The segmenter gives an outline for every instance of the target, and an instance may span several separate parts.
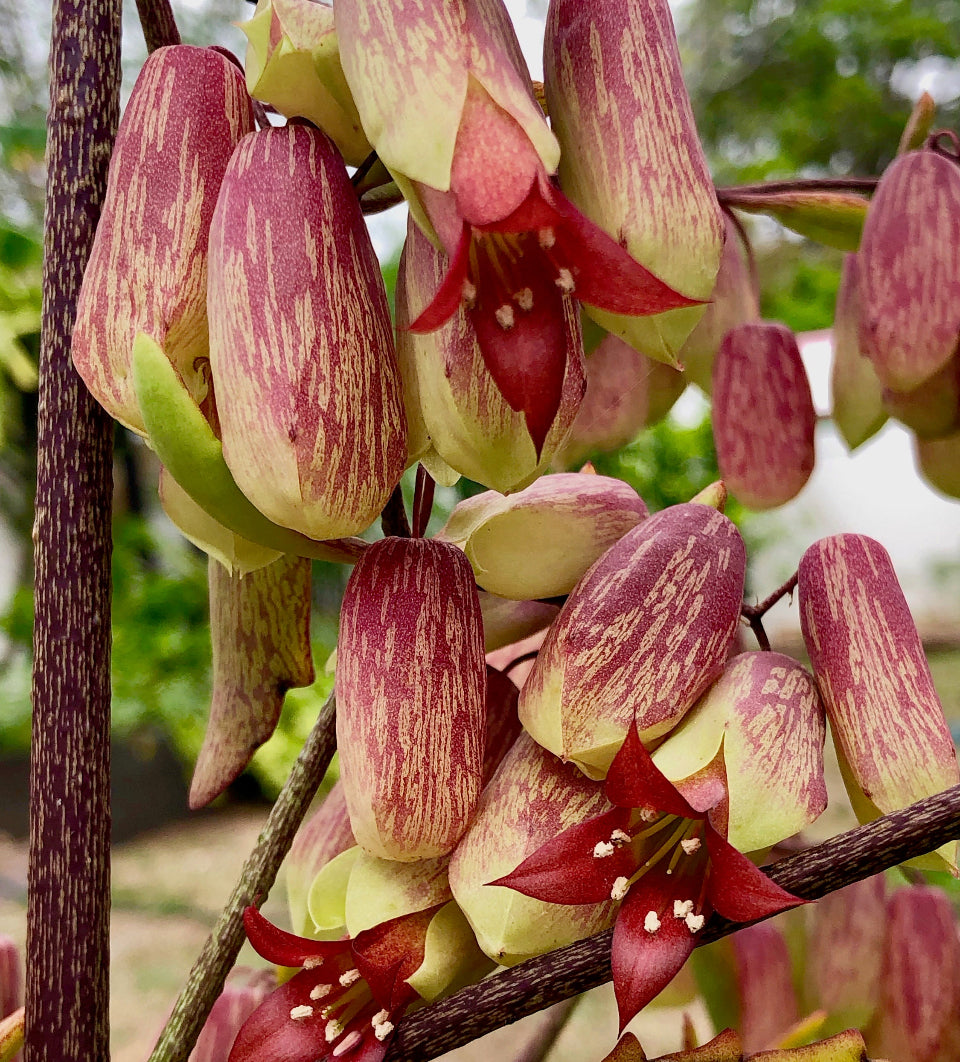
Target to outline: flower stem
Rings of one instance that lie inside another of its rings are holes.
[[[609,981],[611,930],[548,954],[531,959],[407,1016],[397,1027],[385,1062],[424,1062],[546,1007]],[[766,869],[769,877],[788,890],[807,899],[814,899],[932,850],[960,835],[960,785],[785,859]],[[713,916],[698,935],[698,946],[727,935],[741,926]]]
[[[148,52],[152,52],[161,47],[181,44],[181,38],[169,0],[135,0]]]
[[[762,651],[771,651],[771,646],[762,623],[763,616],[780,600],[789,593],[791,596],[798,583],[798,572],[794,572],[781,586],[760,603],[756,605],[742,605],[741,614],[748,622]]]
[[[196,962],[148,1062],[185,1062],[237,956],[244,939],[242,912],[246,906],[263,900],[272,886],[281,863],[324,775],[335,750],[335,702],[332,694],[324,706],[298,758],[273,807],[255,846],[243,867],[240,878]]]

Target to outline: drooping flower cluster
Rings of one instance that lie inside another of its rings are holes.
[[[160,495],[172,520],[209,554],[215,695],[190,795],[196,807],[220,794],[274,728],[286,689],[314,681],[309,639],[311,558],[354,564],[343,599],[334,674],[341,781],[294,846],[287,875],[293,934],[246,910],[247,935],[263,957],[295,972],[243,1022],[230,1062],[301,1062],[349,1056],[375,1062],[406,1009],[485,973],[614,925],[612,966],[622,1026],[684,965],[712,914],[747,922],[803,902],[779,888],[753,861],[815,820],[826,805],[822,755],[827,711],[857,814],[868,819],[959,781],[956,759],[912,621],[883,547],[858,535],[818,541],[799,564],[799,609],[812,671],[774,651],[739,652],[747,549],[724,508],[728,489],[755,509],[780,504],[800,491],[812,470],[815,412],[795,337],[783,326],[758,320],[757,292],[738,225],[721,214],[693,124],[666,0],[639,7],[614,0],[553,0],[547,17],[545,117],[501,0],[336,0],[262,0],[248,26],[247,89],[290,121],[258,127],[239,70],[216,50],[161,48],[147,61],[120,129],[101,226],[81,294],[73,359],[93,392],[119,421],[144,435],[164,464]],[[864,374],[848,348],[869,343],[883,402],[947,425],[920,390],[952,380],[951,309],[928,321],[929,353],[903,355],[878,276],[913,292],[909,261],[891,252],[888,214],[906,175],[939,203],[953,201],[955,162],[931,147],[900,160],[871,207],[862,250],[845,275],[845,372]],[[617,445],[671,405],[685,385],[682,367],[713,399],[718,463],[726,481],[652,515],[633,487],[587,469],[544,476],[597,445]],[[402,194],[411,207],[392,324],[384,283],[362,213]],[[442,530],[426,538],[435,482],[451,487],[461,474],[490,489],[458,502]],[[419,461],[410,533],[399,480]],[[877,418],[854,403],[850,432],[865,437]],[[383,514],[384,538],[358,539]],[[927,859],[955,864],[952,845]]]

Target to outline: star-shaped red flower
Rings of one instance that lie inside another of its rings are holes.
[[[439,908],[403,915],[358,934],[355,938],[336,941],[316,941],[283,931],[264,918],[255,907],[246,908],[243,920],[250,943],[261,956],[278,965],[304,968],[271,994],[245,1022],[234,1043],[228,1062],[320,1062],[324,1059],[346,1057],[357,1062],[380,1062],[386,1051],[387,1041],[396,1021],[418,995],[406,981],[423,963],[427,928]]]
[[[494,882],[540,900],[563,904],[588,904],[623,898],[614,931],[611,958],[621,1029],[670,982],[692,952],[700,929],[713,911],[735,922],[750,922],[805,902],[779,887],[717,832],[708,819],[708,811],[696,811],[655,766],[633,725],[606,778],[605,793],[614,807],[608,812],[570,828],[533,853],[510,874]]]

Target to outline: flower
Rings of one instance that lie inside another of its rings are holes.
[[[423,965],[428,927],[438,912],[435,908],[399,917],[359,933],[355,938],[336,941],[315,941],[283,931],[264,918],[255,907],[244,910],[244,923],[250,943],[261,956],[278,965],[303,969],[272,993],[244,1023],[231,1050],[229,1062],[311,1062],[348,1055],[363,1062],[374,1062],[386,1054],[386,1041],[402,1013],[417,997],[417,993],[406,981]]]
[[[603,791],[615,808],[568,829],[536,851],[508,875],[491,883],[546,901],[563,904],[604,903],[611,899],[623,900],[614,929],[612,952],[613,977],[622,1028],[675,976],[697,944],[697,935],[712,912],[742,923],[764,917],[804,902],[776,885],[745,856],[728,843],[711,824],[706,811],[696,811],[656,767],[632,724],[607,776]]]
[[[432,0],[416,5],[341,0],[334,9],[342,66],[368,138],[408,199],[417,222],[451,255],[450,267],[432,302],[411,325],[414,330],[432,331],[445,323],[463,302],[473,322],[486,365],[511,408],[523,413],[538,456],[560,403],[566,359],[564,299],[571,294],[616,313],[647,314],[697,302],[675,292],[634,260],[618,243],[582,215],[550,182],[559,162],[559,148],[532,93],[529,75],[507,12],[500,0]]]

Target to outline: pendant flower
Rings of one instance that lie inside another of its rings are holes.
[[[631,724],[625,742],[612,763],[603,790],[615,808],[561,833],[504,877],[492,882],[544,901],[563,904],[584,904],[623,900],[613,934],[612,965],[621,1029],[673,979],[697,944],[697,934],[713,911],[735,922],[750,922],[804,902],[781,888],[725,840],[709,822],[707,811],[696,811],[656,767],[641,742],[636,726]]]
[[[255,907],[248,907],[243,914],[248,939],[258,953],[275,964],[303,969],[271,994],[241,1027],[228,1062],[319,1062],[323,1059],[349,1056],[357,1062],[378,1062],[386,1052],[386,1042],[400,1016],[419,995],[406,981],[421,967],[425,957],[427,930],[439,910],[435,907],[393,919],[358,934],[355,938],[336,941],[315,941],[283,931],[265,919]]]

